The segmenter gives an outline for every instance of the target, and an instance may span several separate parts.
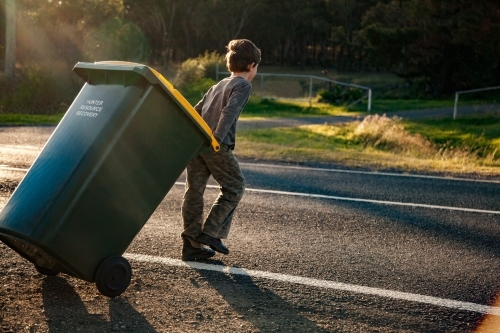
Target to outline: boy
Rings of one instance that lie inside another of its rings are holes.
[[[235,143],[236,122],[248,100],[252,87],[250,83],[257,73],[257,68],[261,58],[261,52],[251,41],[244,39],[230,41],[227,47],[226,64],[232,75],[222,80],[216,85],[212,86],[195,108],[212,130],[214,136],[220,144],[220,151],[213,154],[201,154],[194,158],[187,166],[186,186],[182,207],[182,213],[184,229],[181,235],[183,242],[181,260],[188,261],[205,259],[215,256],[215,251],[225,254],[230,252],[221,240],[227,238],[229,232],[234,211],[243,195],[245,187],[245,181],[237,161],[233,154]],[[203,224],[203,196],[210,174],[220,184],[220,194],[212,206],[209,214]],[[204,245],[211,247],[205,249]]]

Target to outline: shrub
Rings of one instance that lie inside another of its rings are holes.
[[[184,86],[180,90],[183,95],[190,103],[195,104],[200,100],[204,93],[205,93],[209,90],[211,86],[215,84],[216,82],[210,78],[199,78],[190,84]]]
[[[346,105],[356,101],[362,98],[364,94],[363,90],[356,88],[349,87],[345,87],[338,85],[334,85],[331,89],[327,90],[322,90],[318,93],[320,97],[319,101],[333,104],[338,105]]]
[[[186,87],[196,81],[204,77],[205,73],[205,68],[195,59],[188,59],[183,62],[177,71],[176,75],[173,81],[174,85],[182,89]]]
[[[224,63],[224,57],[215,52],[209,53],[208,51],[203,55],[201,55],[195,58],[190,58],[183,62],[179,68],[173,81],[175,85],[181,88],[185,87],[193,83],[197,80],[204,78],[216,79],[216,67],[219,63],[219,70],[225,71],[225,67],[222,67]]]
[[[64,108],[68,106],[77,93],[80,86],[70,76],[72,71],[66,76],[59,74],[61,71],[34,65],[17,69],[15,80],[7,79],[4,75],[0,76],[0,113],[41,113],[45,114],[52,113],[58,113],[66,111]]]
[[[207,50],[204,55],[198,57],[200,63],[205,69],[204,77],[209,78],[216,80],[216,69],[217,63],[219,66],[219,71],[227,71],[225,64],[225,56],[219,54],[215,51],[210,53]]]
[[[420,156],[430,156],[436,153],[436,148],[434,145],[419,134],[411,134],[406,131],[401,123],[401,118],[396,117],[388,118],[384,115],[383,116],[373,115],[369,115],[360,122],[357,122],[356,127],[353,133],[356,138],[365,146],[401,153],[411,153]]]
[[[396,153],[423,158],[432,158],[444,161],[459,161],[464,164],[477,159],[479,152],[476,145],[461,147],[454,146],[451,141],[441,144],[437,144],[428,140],[418,133],[412,134],[405,129],[399,117],[388,118],[385,116],[371,115],[366,117],[360,122],[358,121],[353,132],[355,138],[361,142],[363,146]],[[494,161],[496,151],[492,154],[486,156],[486,160]]]

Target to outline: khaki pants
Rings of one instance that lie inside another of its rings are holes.
[[[202,232],[216,238],[223,239],[228,237],[234,212],[243,195],[245,187],[245,181],[237,160],[229,146],[221,144],[221,151],[211,154],[201,154],[194,158],[187,166],[187,172],[186,187],[182,207],[182,214],[184,230],[181,235],[190,241],[193,246],[198,248],[202,245],[195,240]],[[207,218],[203,224],[203,213],[204,203],[203,196],[210,174],[217,181],[220,186],[220,191],[219,195],[213,204]]]

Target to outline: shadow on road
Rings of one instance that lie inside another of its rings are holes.
[[[43,282],[42,289],[43,304],[47,322],[49,328],[49,332],[90,332],[113,331],[122,332],[126,331],[141,332],[156,332],[143,315],[137,312],[131,304],[123,298],[116,298],[97,302],[102,303],[109,302],[109,319],[100,314],[92,314],[88,312],[87,307],[73,287],[63,277],[46,277]]]
[[[257,286],[252,280],[251,276],[239,275],[230,275],[204,270],[197,271],[224,299],[233,309],[241,315],[242,320],[249,322],[260,331],[265,332],[277,331],[284,332],[329,332],[329,330],[323,328],[299,313],[298,309],[268,288]],[[217,263],[224,264],[215,260],[210,262]]]

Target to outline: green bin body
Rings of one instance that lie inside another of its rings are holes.
[[[0,239],[26,259],[40,267],[68,274],[90,282],[94,282],[97,267],[105,258],[115,255],[122,255],[181,174],[191,159],[200,153],[219,150],[210,130],[183,97],[160,75],[149,67],[140,64],[116,63],[78,63],[73,70],[86,82],[36,160],[0,213]]]

